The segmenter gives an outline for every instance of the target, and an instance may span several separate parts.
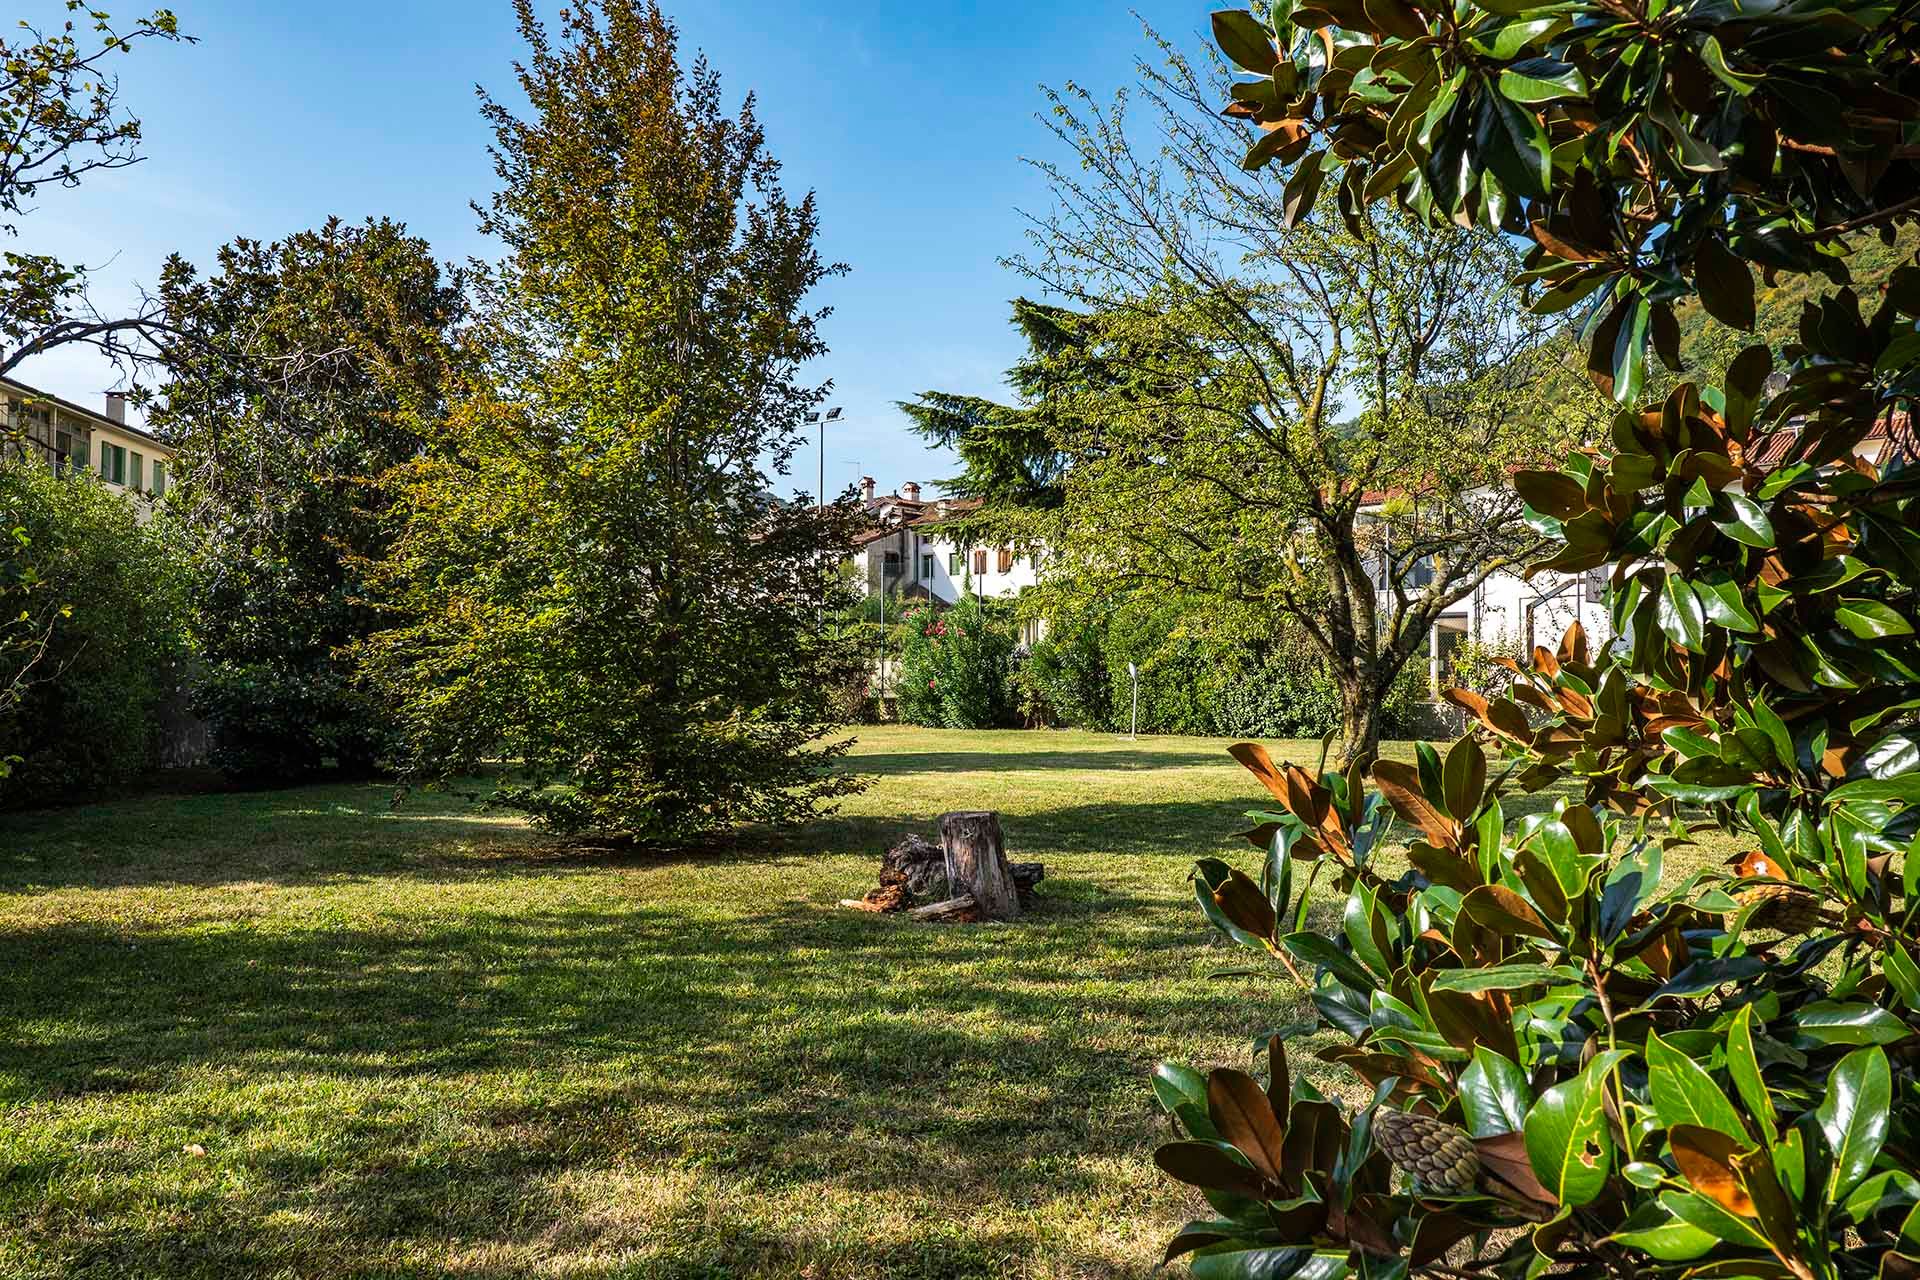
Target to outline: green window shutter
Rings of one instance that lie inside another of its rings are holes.
[[[166,485],[166,465],[163,460],[157,459],[153,462],[152,473],[152,487],[155,497],[164,496]]]
[[[132,488],[139,489],[144,487],[144,456],[138,452],[133,452],[131,456],[130,473],[130,483]]]
[[[111,452],[112,446],[103,440],[100,447],[100,455],[99,470],[102,480],[110,479]]]

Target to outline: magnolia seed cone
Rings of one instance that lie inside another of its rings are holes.
[[[1788,935],[1808,933],[1818,925],[1820,918],[1820,902],[1814,894],[1804,889],[1788,884],[1770,883],[1755,886],[1739,893],[1736,898],[1743,908],[1753,904],[1758,904],[1748,923],[1756,927],[1775,930]]]
[[[1382,1110],[1375,1114],[1372,1131],[1375,1145],[1393,1164],[1413,1174],[1423,1187],[1438,1194],[1462,1194],[1474,1188],[1480,1169],[1480,1158],[1468,1134],[1455,1126],[1422,1114]]]

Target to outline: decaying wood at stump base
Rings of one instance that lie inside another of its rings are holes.
[[[858,899],[841,899],[840,907],[882,914],[901,914],[917,921],[960,923],[982,920],[984,915],[966,885],[951,885],[944,846],[912,832],[897,840],[883,855],[877,886]],[[1021,909],[1032,907],[1036,886],[1046,877],[1044,864],[1037,862],[1012,862],[1007,864]]]
[[[983,811],[962,811],[943,814],[938,822],[945,854],[950,893],[971,895],[984,918],[1003,921],[1017,918],[1021,914],[1017,884],[1004,852],[1004,838],[997,813]]]
[[[958,897],[910,909],[905,913],[908,918],[920,921],[935,920],[956,923],[975,922],[983,919],[978,904],[971,895],[963,895]]]

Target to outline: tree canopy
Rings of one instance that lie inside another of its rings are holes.
[[[1138,86],[1108,109],[1077,90],[1053,96],[1054,128],[1075,162],[1042,164],[1055,205],[1033,220],[1033,250],[1016,265],[1060,302],[1016,312],[1031,349],[1009,379],[1023,400],[1014,406],[928,395],[909,409],[925,435],[956,446],[969,467],[957,489],[989,500],[965,528],[1050,544],[1049,577],[1062,589],[1144,588],[1198,593],[1303,630],[1341,686],[1348,757],[1372,755],[1382,693],[1426,642],[1439,613],[1498,570],[1518,567],[1543,546],[1505,482],[1508,474],[1591,438],[1602,422],[1561,323],[1529,317],[1510,278],[1521,269],[1519,253],[1495,231],[1427,228],[1409,219],[1353,220],[1332,204],[1294,208],[1287,187],[1219,163],[1235,129],[1209,106],[1224,77],[1162,45],[1164,63],[1140,65]]]
[[[845,650],[824,623],[857,516],[855,505],[778,500],[771,491],[825,390],[800,380],[800,365],[824,351],[808,293],[835,268],[818,256],[815,200],[787,196],[750,99],[731,109],[704,59],[682,68],[676,30],[655,4],[612,0],[569,8],[552,34],[524,0],[515,7],[529,51],[517,78],[531,115],[484,96],[500,189],[481,209],[481,228],[507,247],[502,262],[476,270],[477,317],[467,337],[475,362],[421,458],[390,475],[402,525],[376,579],[398,624],[368,642],[369,661],[405,732],[410,773],[426,781],[464,773],[491,759],[513,762],[495,797],[552,827],[656,843],[690,840],[741,821],[800,818],[852,784],[831,769],[829,690],[845,676]]]
[[[294,779],[329,765],[364,771],[391,748],[385,718],[360,687],[350,647],[381,626],[381,615],[366,598],[365,565],[384,556],[392,535],[378,478],[420,453],[427,424],[439,417],[465,301],[462,276],[443,272],[426,243],[387,219],[352,225],[337,220],[270,244],[240,238],[219,250],[216,269],[203,278],[179,258],[169,264],[161,292],[169,328],[169,376],[149,414],[149,424],[176,448],[168,516],[191,567],[194,628],[200,649],[191,698],[213,729],[215,762],[240,777]]]

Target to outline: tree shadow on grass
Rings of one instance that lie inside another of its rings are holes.
[[[1106,1191],[1102,1163],[1144,1164],[1155,1129],[1143,1081],[1160,1045],[1260,1019],[1241,991],[1178,979],[1191,962],[1150,957],[1198,939],[1138,902],[1114,902],[1112,917],[1066,911],[1022,926],[924,927],[797,905],[715,922],[660,908],[445,917],[399,929],[123,931],[76,923],[0,934],[0,971],[18,977],[0,996],[0,1103],[36,1132],[0,1180],[15,1207],[81,1183],[104,1230],[74,1239],[67,1214],[36,1215],[22,1229],[47,1256],[68,1255],[74,1274],[394,1274],[399,1252],[497,1242],[539,1249],[570,1211],[553,1197],[555,1176],[685,1169],[748,1200],[781,1194],[910,1197],[935,1221],[949,1197],[977,1205],[952,1259],[1032,1255],[1037,1237],[983,1228],[1034,1205]],[[659,1261],[768,1270],[812,1247],[750,1229],[689,1251],[664,1247],[655,1222],[641,1233]],[[163,1135],[98,1163],[70,1140],[102,1103],[134,1110]],[[185,1126],[234,1177],[215,1192],[142,1183],[178,1157],[177,1126]],[[891,1275],[974,1275],[989,1270],[945,1269],[908,1234]],[[299,1113],[282,1132],[275,1106]],[[1143,966],[1174,980],[1142,981]],[[326,1222],[324,1234],[288,1224]]]
[[[890,776],[932,773],[1059,771],[1134,772],[1202,766],[1217,766],[1230,762],[1223,750],[1186,750],[1143,748],[1122,741],[1112,748],[1080,751],[900,751],[847,756],[839,767],[848,773]]]

